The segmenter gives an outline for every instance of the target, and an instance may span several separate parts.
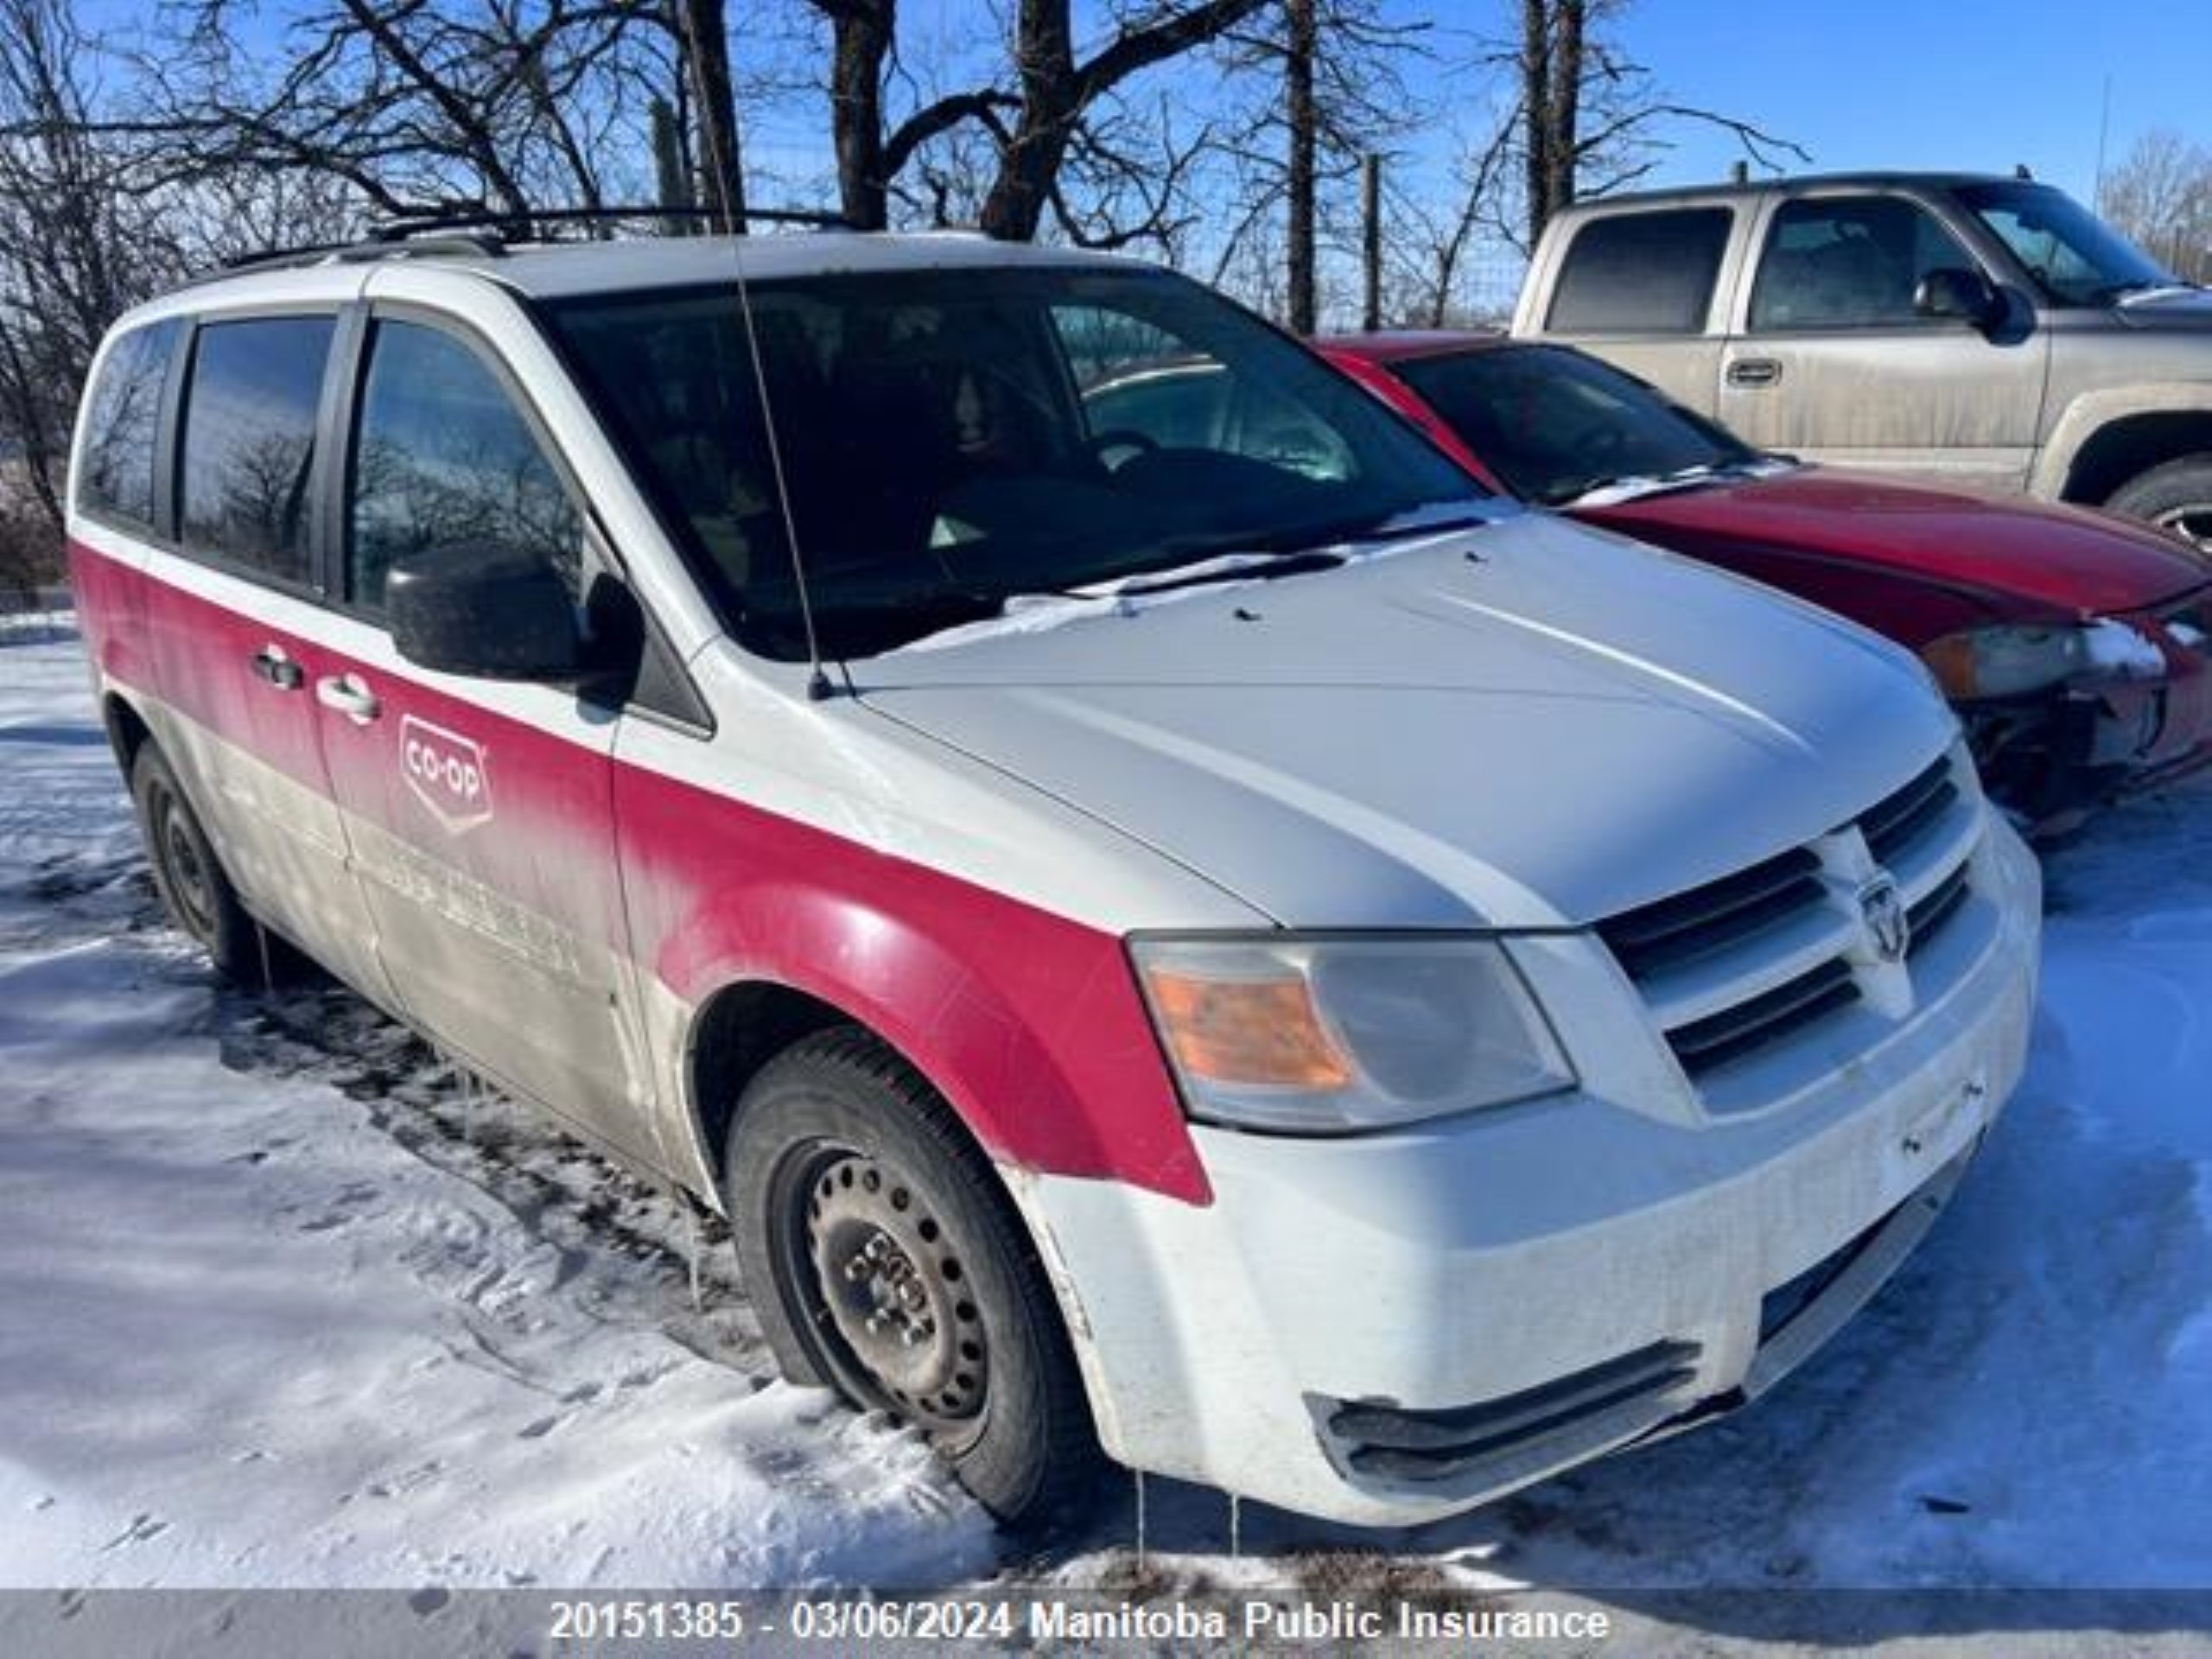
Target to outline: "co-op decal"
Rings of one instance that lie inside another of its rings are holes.
[[[399,733],[401,766],[409,787],[449,832],[461,833],[490,820],[493,813],[491,780],[485,752],[476,741],[410,715],[403,719]]]

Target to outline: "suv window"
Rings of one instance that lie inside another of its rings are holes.
[[[78,493],[79,507],[150,529],[155,512],[157,436],[162,391],[181,322],[170,320],[136,330],[120,338],[111,350],[92,392]]]
[[[1750,327],[1755,331],[1921,324],[1912,298],[1920,279],[1935,268],[1979,269],[1973,259],[1931,214],[1909,200],[1896,197],[1870,196],[1792,200],[1778,209],[1770,227],[1751,302]]]
[[[581,520],[558,474],[499,378],[468,346],[439,328],[387,319],[374,325],[352,460],[346,591],[349,603],[380,611],[385,580],[394,562],[431,549],[474,542],[525,547],[548,555],[575,592],[580,590]]]
[[[185,412],[182,451],[182,539],[186,550],[245,566],[286,582],[306,586],[311,579],[308,529],[311,518],[309,492],[319,398],[335,320],[325,316],[269,318],[204,324],[196,334]]]
[[[1607,216],[1593,219],[1576,233],[1565,255],[1547,321],[1548,327],[1565,332],[1624,332],[1692,334],[1702,332],[1733,217],[1730,209],[1713,207]]]

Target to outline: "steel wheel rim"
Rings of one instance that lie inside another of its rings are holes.
[[[797,1251],[818,1332],[863,1393],[937,1436],[970,1437],[980,1428],[988,1404],[991,1356],[965,1250],[916,1184],[881,1161],[849,1147],[821,1147],[804,1166],[804,1184],[798,1186]]]
[[[154,792],[155,839],[171,893],[188,927],[204,939],[213,934],[214,921],[214,896],[211,873],[173,794],[164,787]]]

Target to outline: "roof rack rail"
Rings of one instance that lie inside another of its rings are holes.
[[[711,208],[655,206],[609,206],[516,211],[464,205],[433,207],[377,220],[359,240],[307,245],[238,257],[182,284],[188,287],[238,273],[298,268],[322,263],[355,263],[398,256],[460,255],[496,258],[504,256],[511,246],[552,240],[537,228],[544,226],[597,225],[642,219],[718,222],[722,215]],[[842,213],[802,209],[747,208],[747,221],[830,229],[855,228]]]
[[[527,242],[545,239],[531,232],[532,227],[543,226],[590,225],[639,219],[659,219],[712,224],[725,217],[719,210],[707,207],[651,205],[620,205],[514,211],[476,205],[397,215],[372,226],[368,235],[371,241],[389,242],[435,232],[486,229],[507,242]],[[747,207],[742,216],[748,221],[830,229],[857,229],[843,213],[827,210]]]

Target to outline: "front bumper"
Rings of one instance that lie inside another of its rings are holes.
[[[2177,664],[2164,678],[2088,680],[2012,702],[1960,706],[1988,791],[2042,834],[2069,829],[2101,800],[2158,786],[2212,762],[2212,667],[2194,658]]]
[[[1689,1121],[1627,1096],[1580,1092],[1390,1135],[1319,1141],[1194,1128],[1217,1197],[1199,1208],[1105,1182],[1009,1174],[1061,1294],[1105,1447],[1122,1462],[1349,1523],[1409,1525],[1453,1513],[1771,1386],[1872,1294],[1924,1230],[2022,1071],[2034,1003],[2040,883],[2031,856],[1999,827],[1978,855],[1977,915],[1930,954],[1930,993],[1848,1064],[1810,1079],[1770,1110]]]

